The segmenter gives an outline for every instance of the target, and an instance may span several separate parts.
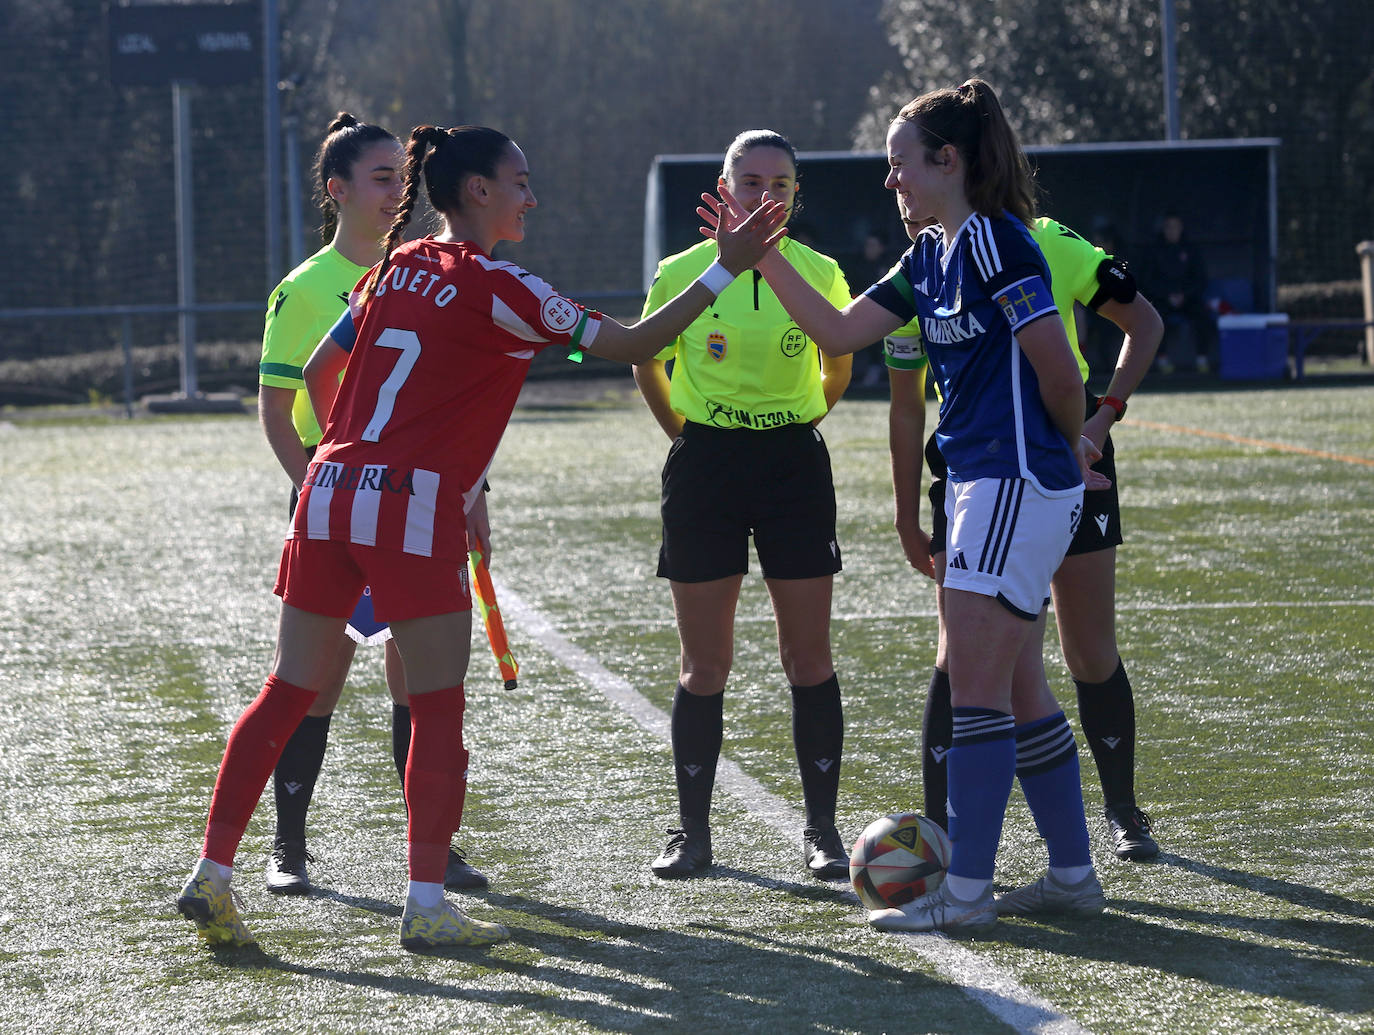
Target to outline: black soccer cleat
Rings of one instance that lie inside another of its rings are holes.
[[[309,895],[313,889],[307,874],[307,863],[312,863],[316,860],[306,849],[304,841],[277,841],[267,863],[266,876],[266,887],[270,893],[282,895]]]
[[[824,828],[806,827],[803,834],[803,861],[811,875],[819,880],[836,881],[850,879],[849,858],[836,827],[832,825]]]
[[[664,850],[651,864],[651,869],[655,876],[666,879],[681,879],[690,877],[712,864],[713,859],[709,827],[682,829],[672,828],[668,830],[670,838]]]
[[[462,850],[454,847],[450,847],[443,885],[449,890],[479,890],[489,888],[489,879],[466,860]]]
[[[1115,854],[1119,859],[1131,861],[1146,861],[1156,857],[1160,850],[1152,835],[1151,817],[1132,802],[1106,806],[1104,811]]]

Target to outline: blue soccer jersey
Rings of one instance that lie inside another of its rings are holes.
[[[936,438],[953,482],[988,478],[1026,478],[1050,496],[1074,490],[1082,483],[1075,455],[1044,408],[1035,371],[1016,343],[1015,333],[1037,319],[1058,314],[1050,289],[1051,277],[1042,253],[1023,224],[1007,216],[991,219],[974,213],[960,228],[947,252],[939,225],[925,229],[889,274],[865,293],[906,322],[918,318],[931,371],[940,389],[941,400]]]

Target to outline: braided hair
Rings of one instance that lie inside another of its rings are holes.
[[[382,141],[397,141],[393,134],[380,126],[363,123],[350,113],[340,111],[328,127],[314,163],[313,174],[316,201],[323,215],[321,230],[323,240],[327,243],[333,238],[338,223],[338,205],[327,189],[329,180],[335,176],[351,181],[354,166],[368,147]]]
[[[384,259],[374,270],[364,287],[363,300],[369,300],[390,263],[391,253],[400,242],[405,229],[412,217],[422,174],[429,203],[439,213],[457,212],[461,208],[463,183],[472,175],[494,177],[498,165],[511,143],[510,138],[491,128],[466,125],[447,129],[428,125],[414,128],[407,146],[403,174],[403,191],[396,216],[384,241]]]

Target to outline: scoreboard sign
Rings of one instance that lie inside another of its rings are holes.
[[[207,85],[230,85],[250,81],[261,74],[262,62],[260,9],[258,3],[228,3],[170,4],[110,5],[109,10],[110,79],[115,86],[164,86],[176,81]]]

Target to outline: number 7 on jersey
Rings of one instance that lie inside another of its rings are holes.
[[[364,441],[377,442],[393,413],[396,395],[409,377],[420,355],[421,345],[418,335],[413,331],[387,327],[376,339],[375,346],[396,349],[401,353],[393,370],[380,387],[376,408],[361,437]]]

